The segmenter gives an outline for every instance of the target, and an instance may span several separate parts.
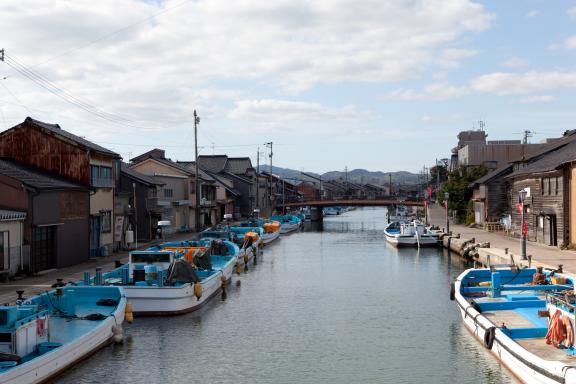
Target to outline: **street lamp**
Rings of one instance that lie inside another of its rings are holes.
[[[519,191],[519,197],[521,212],[520,211],[521,217],[521,259],[523,260],[527,260],[526,251],[526,242],[527,228],[524,215],[525,213],[525,201],[527,194],[527,190],[523,189]]]
[[[446,233],[449,233],[449,225],[448,206],[449,194],[450,193],[446,192],[444,194],[444,200],[446,216]]]

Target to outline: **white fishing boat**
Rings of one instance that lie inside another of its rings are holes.
[[[199,309],[224,290],[231,279],[237,260],[238,247],[234,243],[227,241],[222,241],[228,249],[225,255],[219,255],[209,251],[202,245],[189,244],[180,246],[168,243],[164,245],[153,247],[143,251],[134,251],[130,253],[128,263],[93,280],[88,277],[84,279],[91,282],[101,280],[106,284],[117,284],[123,287],[127,299],[131,302],[134,315],[139,316],[176,315],[194,311]]]
[[[451,287],[450,298],[456,301],[466,327],[476,339],[509,369],[521,382],[538,384],[559,383],[576,383],[576,351],[574,347],[575,309],[574,281],[571,276],[528,268],[504,267],[488,269],[470,269],[462,273]]]
[[[421,222],[415,220],[411,222],[402,222],[396,221],[388,224],[384,231],[386,241],[398,247],[429,247],[436,246],[438,241],[436,236],[429,231]]]
[[[109,343],[114,339],[120,341],[122,337],[122,325],[125,315],[126,300],[120,287],[98,287],[64,286],[29,299],[19,299],[16,305],[0,307],[0,382],[4,384],[21,384],[46,382]]]
[[[388,223],[394,222],[411,222],[416,219],[415,218],[410,209],[410,208],[404,205],[397,205],[396,209],[394,214],[390,214],[390,212],[387,213]]]

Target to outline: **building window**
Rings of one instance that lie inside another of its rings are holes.
[[[112,168],[110,167],[94,165],[90,165],[90,169],[91,185],[97,187],[112,187]]]
[[[558,195],[559,193],[560,184],[559,181],[560,178],[559,177],[555,177],[555,195]]]
[[[92,165],[90,166],[91,180],[91,184],[95,186],[98,181],[99,177],[99,166]]]
[[[104,233],[109,233],[111,232],[112,224],[112,212],[110,211],[102,211],[101,214],[101,232]]]
[[[100,178],[104,180],[112,180],[112,168],[110,167],[102,167],[104,166],[100,167]]]
[[[549,195],[550,191],[550,187],[549,178],[544,178],[542,179],[543,183],[542,194],[544,196]]]
[[[172,198],[173,196],[173,190],[171,189],[166,188],[162,191],[164,191],[164,198]]]

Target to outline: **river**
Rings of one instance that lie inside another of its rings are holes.
[[[120,346],[109,346],[57,379],[61,383],[380,383],[512,383],[514,378],[463,327],[455,304],[449,300],[449,284],[466,267],[460,258],[439,249],[397,249],[387,244],[382,233],[386,218],[386,208],[363,208],[325,219],[321,229],[309,222],[302,232],[285,236],[266,248],[260,263],[238,279],[235,275],[225,301],[216,299],[198,313],[169,318],[137,318],[133,324],[124,327],[131,340]]]

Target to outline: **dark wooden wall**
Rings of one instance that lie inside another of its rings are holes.
[[[45,170],[51,173],[85,185],[90,185],[90,181],[89,152],[79,147],[72,142],[68,143],[41,129],[24,124],[21,125],[10,131],[3,134],[0,140],[0,157],[9,157],[26,164],[34,166]]]

